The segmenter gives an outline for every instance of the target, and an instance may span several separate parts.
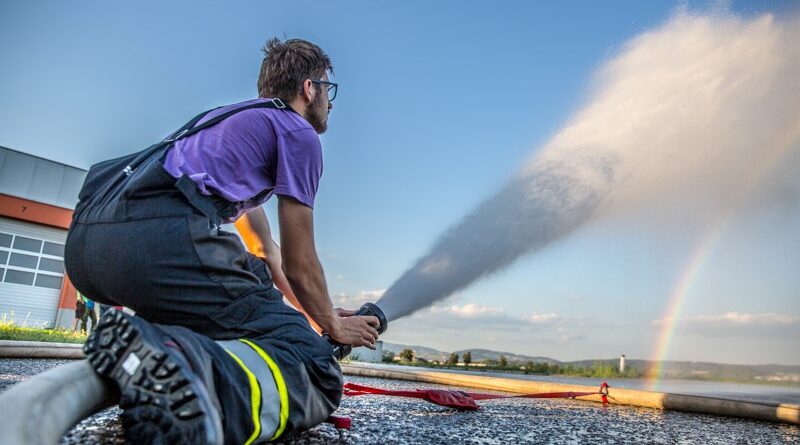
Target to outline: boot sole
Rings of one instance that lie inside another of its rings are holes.
[[[123,411],[121,418],[126,438],[129,443],[167,444],[173,445],[192,444],[223,444],[223,436],[220,417],[199,377],[190,370],[186,361],[163,344],[156,328],[121,311],[113,310],[105,313],[84,346],[87,359],[99,375],[113,380],[119,387],[121,396],[119,406]]]

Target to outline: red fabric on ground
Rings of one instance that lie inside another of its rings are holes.
[[[608,385],[604,382],[598,392],[560,392],[514,395],[504,395],[480,393],[473,393],[451,390],[418,389],[413,391],[401,390],[390,390],[349,383],[345,383],[343,395],[354,396],[370,394],[406,397],[422,399],[439,405],[461,410],[476,410],[481,407],[474,402],[478,400],[486,400],[516,398],[573,398],[600,394],[603,402],[607,404]]]

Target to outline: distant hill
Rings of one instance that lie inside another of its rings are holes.
[[[468,351],[471,353],[473,362],[480,362],[486,360],[499,360],[500,356],[505,356],[509,362],[516,362],[525,363],[529,361],[536,363],[545,362],[549,364],[562,363],[552,358],[544,357],[536,357],[505,352],[501,352],[484,349],[466,349],[464,350],[454,351],[461,359],[464,353]],[[446,352],[427,347],[416,345],[407,345],[388,343],[384,342],[384,351],[397,354],[407,348],[414,350],[416,357],[420,357],[430,361],[446,361],[451,352]]]
[[[465,352],[471,352],[472,362],[480,362],[486,360],[498,361],[501,356],[505,356],[508,361],[511,362],[528,363],[526,362],[540,363],[557,364],[562,363],[557,360],[548,357],[536,356],[531,356],[516,354],[508,352],[501,352],[483,349],[467,349],[463,350],[455,351],[461,359]]]
[[[776,365],[772,364],[758,365],[743,365],[702,362],[678,361],[664,361],[662,365],[663,378],[686,379],[698,379],[744,381],[779,382],[783,383],[800,384],[800,366],[794,365]],[[506,357],[509,363],[517,363],[521,365],[528,362],[564,365],[570,365],[581,368],[587,368],[597,364],[611,364],[615,366],[619,363],[619,358],[605,359],[591,359],[568,362],[564,362],[547,357],[525,355],[477,348],[454,351],[462,359],[465,352],[469,351],[472,356],[472,362],[476,363],[488,360],[498,361],[501,355]],[[384,351],[396,354],[407,348],[414,350],[416,356],[431,361],[446,361],[451,353],[424,346],[384,343]],[[627,367],[646,371],[654,368],[656,362],[629,358],[625,360]]]
[[[398,355],[403,349],[411,349],[415,352],[415,356],[423,358],[430,361],[444,361],[449,357],[450,353],[437,350],[432,348],[416,345],[408,345],[396,344],[384,342],[383,347],[385,352],[391,352]]]

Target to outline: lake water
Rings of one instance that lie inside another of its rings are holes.
[[[692,380],[662,380],[657,391],[669,393],[712,397],[744,401],[768,403],[780,403],[800,405],[800,386],[787,386],[700,381]],[[638,390],[651,390],[651,382],[641,379],[610,379],[558,376],[536,375],[461,370],[414,367],[414,369],[435,371],[536,381],[591,386],[599,386],[604,381],[608,383],[613,395],[613,388],[620,388]],[[410,368],[400,365],[376,364],[369,365],[388,369],[405,370]]]

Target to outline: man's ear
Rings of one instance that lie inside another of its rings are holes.
[[[302,95],[309,103],[313,102],[315,91],[313,82],[309,79],[303,80],[303,90]]]

